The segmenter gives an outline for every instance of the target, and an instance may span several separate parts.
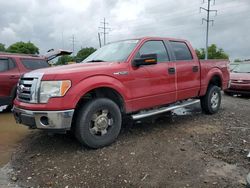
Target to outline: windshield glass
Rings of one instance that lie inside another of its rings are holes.
[[[250,73],[250,63],[242,63],[240,64],[233,69],[233,72],[238,73]]]
[[[32,70],[43,68],[49,67],[49,63],[48,65],[47,61],[38,59],[22,59],[21,61],[22,63],[27,69]]]
[[[116,62],[125,61],[128,57],[129,55],[135,47],[139,40],[128,40],[124,41],[121,41],[108,44],[100,48],[84,60],[83,59],[83,63],[88,62]]]

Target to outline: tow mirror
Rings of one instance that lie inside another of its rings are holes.
[[[132,62],[133,66],[138,67],[142,65],[150,65],[157,64],[157,54],[146,54],[142,55],[140,56],[142,57],[134,59],[133,64]]]

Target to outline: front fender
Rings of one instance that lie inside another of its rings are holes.
[[[83,80],[73,87],[70,92],[75,94],[74,102],[74,106],[76,106],[76,105],[82,96],[83,96],[90,91],[97,88],[106,87],[116,90],[122,97],[125,101],[129,98],[130,94],[131,95],[122,82],[117,79],[114,78],[109,76],[99,75],[101,76],[96,76],[87,78]]]

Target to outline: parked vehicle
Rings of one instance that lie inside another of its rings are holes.
[[[194,50],[186,40],[152,37],[120,41],[109,44],[99,49],[83,61],[82,63],[53,68],[36,70],[26,74],[21,78],[18,87],[18,94],[14,104],[14,114],[16,121],[33,128],[56,131],[63,131],[72,130],[75,134],[76,138],[83,144],[92,148],[99,148],[111,144],[116,138],[120,131],[123,117],[129,116],[136,120],[142,118],[168,111],[181,107],[193,104],[201,101],[201,106],[205,113],[210,114],[216,113],[219,109],[221,101],[221,90],[227,89],[229,78],[229,70],[228,61],[224,60],[215,60],[199,61]]]
[[[66,54],[70,54],[72,52],[69,52],[61,50],[56,51],[52,50],[43,56],[33,55],[19,54],[0,52],[0,106],[5,105],[9,105],[8,109],[10,109],[13,101],[16,96],[17,84],[19,79],[22,74],[29,72],[36,69],[42,68],[49,67],[48,61],[60,55]]]
[[[229,88],[224,91],[226,93],[224,94],[232,95],[237,94],[246,95],[250,95],[250,61],[246,62],[243,62],[239,64],[234,68],[230,74],[230,84]]]
[[[247,183],[246,188],[250,188],[250,172],[247,176]]]
[[[239,65],[238,61],[237,63],[234,62],[229,64],[230,68],[230,71],[234,71],[232,70]]]

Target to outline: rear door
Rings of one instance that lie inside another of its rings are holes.
[[[199,61],[193,57],[193,55],[191,52],[187,43],[182,41],[169,41],[169,45],[171,48],[172,53],[175,59],[176,78],[177,94],[177,100],[181,100],[190,98],[198,96],[200,89],[200,68]]]
[[[20,76],[20,73],[18,68],[16,64],[13,59],[9,58],[1,58],[0,56],[0,97],[7,97],[11,96],[11,93],[13,89],[16,85]]]

